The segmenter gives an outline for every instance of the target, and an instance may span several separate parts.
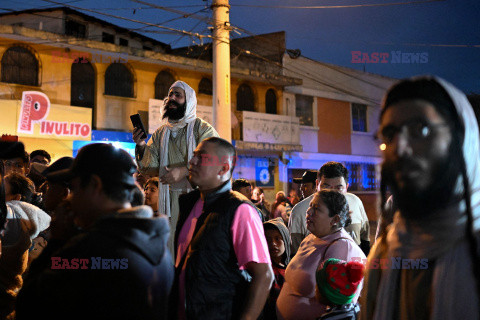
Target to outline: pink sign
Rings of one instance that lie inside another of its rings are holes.
[[[47,117],[50,107],[50,101],[47,95],[41,92],[31,91],[24,91],[22,95],[22,99],[20,116],[20,120],[18,126],[18,132],[24,133],[28,133],[33,134],[33,123],[41,121]]]

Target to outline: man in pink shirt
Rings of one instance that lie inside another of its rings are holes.
[[[244,195],[231,190],[231,178],[236,158],[235,148],[228,141],[213,136],[201,142],[194,151],[194,157],[190,160],[189,182],[198,189],[179,197],[180,214],[175,236],[176,258],[176,280],[172,291],[170,312],[173,319],[257,319],[263,308],[273,280],[273,273],[262,224],[254,205]]]

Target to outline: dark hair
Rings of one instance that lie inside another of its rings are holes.
[[[4,179],[3,179],[5,171],[4,165],[3,161],[0,161],[0,175],[1,179],[0,188],[0,235],[4,231],[7,219],[7,210],[5,198],[5,192]],[[24,146],[22,142],[6,141],[0,140],[0,159],[11,159],[13,154],[19,153],[20,154],[24,153]]]
[[[136,184],[136,187],[132,189],[130,203],[132,207],[143,205],[145,200],[145,196],[143,191],[140,185]]]
[[[276,200],[272,206],[271,209],[271,215],[273,216],[277,207],[282,204],[284,205],[288,204],[292,207],[293,207],[290,201],[285,195],[282,190],[280,196],[279,193],[281,192],[277,192],[276,198]],[[279,195],[278,198],[277,195],[278,195]]]
[[[22,197],[20,200],[40,207],[42,201],[41,194],[37,194],[35,191],[35,186],[32,180],[20,174],[16,173],[11,173],[6,176],[5,179],[10,186],[10,193],[14,195],[18,194]]]
[[[50,163],[51,161],[51,157],[49,153],[45,150],[41,149],[39,149],[32,151],[30,154],[30,159],[31,159],[38,155],[45,157]]]
[[[256,187],[253,189],[258,189],[260,192],[260,194],[264,194],[264,190],[260,187]]]
[[[237,155],[235,147],[229,142],[227,140],[217,137],[210,137],[206,139],[201,142],[206,142],[216,144],[214,145],[218,146],[221,151],[220,153],[217,149],[216,155],[219,157],[224,156],[226,156],[232,159],[232,165],[230,169],[230,174],[232,174],[236,164],[236,159]]]
[[[25,151],[22,156],[21,154],[19,158],[21,158],[24,164],[28,164],[30,160],[30,158],[29,153]]]
[[[99,176],[102,182],[103,190],[106,196],[112,200],[118,202],[131,202],[132,192],[133,189],[136,188],[136,185],[132,185],[110,180],[111,179],[103,179]],[[95,173],[88,173],[90,174],[82,175],[81,178],[80,183],[82,187],[86,187]]]
[[[329,210],[329,217],[333,217],[338,214],[339,218],[339,227],[346,227],[351,223],[351,219],[349,215],[349,206],[345,197],[343,194],[337,191],[326,189],[316,192],[317,194]]]
[[[319,170],[317,176],[317,177],[319,181],[322,177],[322,176],[329,179],[331,178],[344,177],[345,181],[345,183],[348,183],[348,171],[344,165],[338,162],[332,161],[329,162],[325,163]]]
[[[252,186],[250,182],[248,180],[241,178],[234,180],[232,184],[232,190],[237,191],[244,187],[250,187]]]
[[[149,178],[145,183],[144,187],[144,191],[145,189],[148,185],[148,184],[152,183],[153,184],[158,188],[159,182],[159,177],[151,177],[153,178]]]

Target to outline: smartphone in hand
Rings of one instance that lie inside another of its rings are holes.
[[[139,114],[138,113],[136,114],[130,115],[130,117],[132,124],[135,128],[139,128],[141,129],[143,133],[141,137],[142,139],[146,139],[147,138],[147,134],[144,126],[142,122]]]

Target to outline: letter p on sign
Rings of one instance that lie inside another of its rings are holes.
[[[33,133],[33,123],[38,122],[46,118],[48,114],[50,107],[50,102],[48,96],[41,92],[31,91],[24,91],[22,95],[22,100],[21,109],[18,127],[18,131],[24,133]]]

